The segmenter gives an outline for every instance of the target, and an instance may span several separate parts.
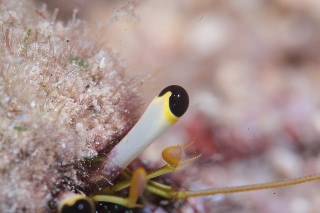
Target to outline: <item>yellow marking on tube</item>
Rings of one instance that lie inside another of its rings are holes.
[[[170,109],[169,100],[172,94],[170,91],[169,91],[160,97],[156,97],[153,101],[159,101],[163,102],[162,111],[163,112],[165,121],[169,122],[169,123],[173,124],[178,121],[179,118],[174,115],[171,111]]]

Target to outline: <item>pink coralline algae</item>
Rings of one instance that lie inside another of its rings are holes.
[[[0,1],[0,35],[1,39],[0,48],[0,148],[0,206],[1,212],[46,212],[56,208],[56,197],[61,191],[68,190],[80,193],[86,190],[86,178],[91,174],[85,162],[96,158],[99,152],[103,154],[112,148],[125,133],[129,130],[136,120],[138,107],[141,103],[137,89],[138,81],[124,74],[124,66],[113,52],[104,47],[99,41],[97,32],[90,31],[84,22],[74,18],[66,24],[55,20],[55,15],[51,15],[43,8],[38,8],[31,2],[11,1]]]

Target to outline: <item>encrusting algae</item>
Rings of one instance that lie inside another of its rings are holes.
[[[39,8],[30,1],[18,1],[6,0],[0,2],[0,22],[1,30],[0,56],[0,166],[0,208],[4,213],[17,212],[46,212],[55,211],[57,204],[57,196],[64,190],[82,193],[86,188],[86,178],[90,173],[87,164],[88,160],[96,162],[98,153],[111,148],[132,126],[136,120],[138,107],[141,103],[137,89],[137,80],[127,76],[121,63],[111,51],[101,46],[96,38],[98,33],[93,33],[87,29],[86,24],[75,17],[66,24],[56,21],[54,15],[50,15],[45,8]]]

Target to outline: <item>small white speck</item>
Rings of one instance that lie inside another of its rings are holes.
[[[82,131],[84,129],[84,125],[81,123],[77,123],[76,126],[76,130],[78,131]]]
[[[33,100],[30,104],[30,105],[33,109],[36,105],[36,102],[34,101]]]
[[[164,206],[169,204],[169,201],[167,200],[161,200],[160,203],[160,205],[164,205]]]
[[[100,59],[99,67],[103,69],[104,68],[106,67],[105,58],[106,57],[102,57],[101,61]]]
[[[2,100],[3,100],[4,104],[5,103],[9,102],[10,98],[9,96],[4,96]]]

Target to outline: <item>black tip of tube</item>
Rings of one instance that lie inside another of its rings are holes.
[[[169,103],[170,109],[173,114],[178,117],[180,117],[185,113],[188,108],[189,104],[189,98],[188,94],[184,88],[180,86],[176,85],[172,85],[163,89],[158,96],[160,97],[164,95],[164,94],[169,91],[173,94],[170,96]]]
[[[71,205],[66,204],[64,205],[59,213],[94,213],[95,211],[92,205],[89,200],[82,198],[84,199],[79,199],[74,203]]]

